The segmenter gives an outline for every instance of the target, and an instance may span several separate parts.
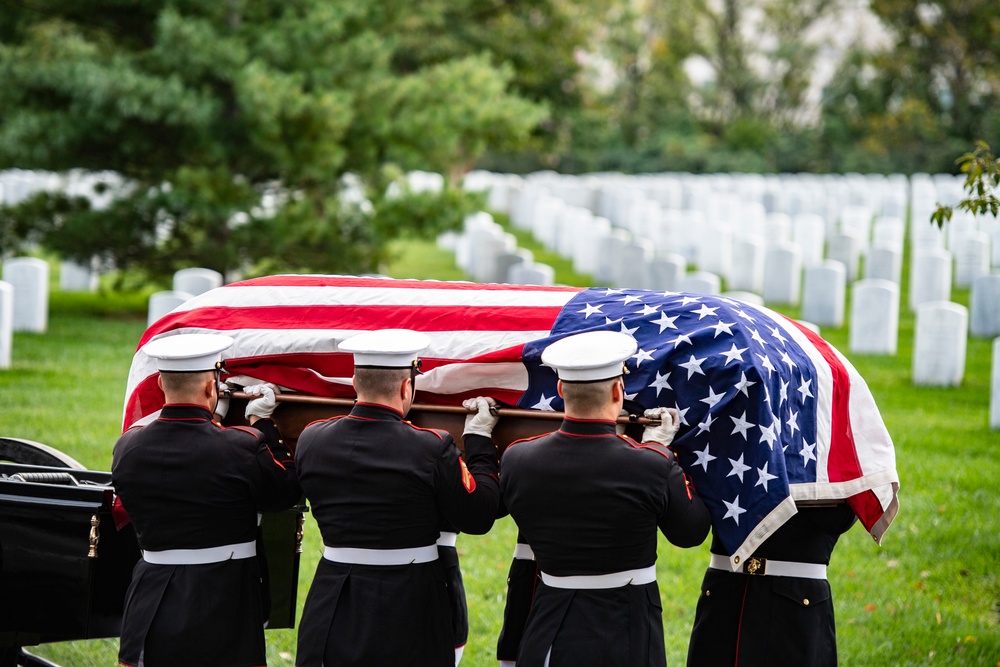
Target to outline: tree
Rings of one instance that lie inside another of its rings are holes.
[[[405,202],[448,215],[421,223],[424,234],[456,225],[478,202],[456,190],[459,178],[487,148],[517,146],[544,117],[544,108],[509,92],[513,70],[495,65],[488,55],[465,53],[402,72],[395,64],[409,24],[418,13],[448,6],[444,0],[416,5],[398,0],[359,4],[345,0],[229,0],[217,3],[96,0],[85,3],[37,0],[30,7],[14,0],[0,0],[0,166],[58,170],[74,168],[117,171],[128,184],[106,210],[98,211],[62,195],[44,195],[0,215],[0,229],[23,230],[28,215],[36,216],[42,242],[69,257],[86,260],[96,253],[118,268],[141,268],[157,276],[191,263],[224,271],[266,263],[269,268],[355,272],[377,270],[388,240],[411,229]],[[448,177],[437,207],[427,205],[428,194],[403,193],[388,206],[384,195],[388,181],[413,168],[438,170]],[[345,187],[347,173],[358,176],[361,189]]]
[[[997,194],[1000,189],[1000,159],[995,156],[987,143],[979,140],[974,151],[965,154],[956,160],[961,172],[967,174],[963,186],[968,196],[953,207],[940,204],[932,214],[931,221],[941,227],[952,218],[953,208],[959,208],[975,215],[991,214],[995,219],[1000,213],[1000,199]]]

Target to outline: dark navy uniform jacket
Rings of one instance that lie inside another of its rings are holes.
[[[504,453],[501,483],[503,502],[535,555],[540,572],[554,576],[597,575],[644,568],[655,564],[658,529],[676,546],[688,547],[700,544],[708,534],[709,512],[685,477],[669,449],[653,443],[640,444],[626,436],[616,435],[614,422],[566,419],[557,432],[511,444]],[[661,607],[656,581],[645,584],[595,590],[571,590],[538,583],[517,656],[518,667],[542,667],[548,655],[550,667],[598,665],[606,667],[664,666],[665,662]]]
[[[830,586],[826,579],[752,575],[709,568],[704,577],[689,648],[688,667],[783,667],[801,665],[812,667],[837,667],[834,609]],[[762,544],[753,555],[766,559],[827,565],[839,536],[848,530],[856,518],[850,506],[845,503],[830,507],[803,507]],[[725,550],[713,539],[712,552],[725,556]]]
[[[282,443],[272,420],[259,420],[254,427],[223,427],[215,423],[206,407],[168,404],[151,424],[130,429],[115,443],[111,481],[135,528],[140,548],[147,550],[201,549],[253,541],[257,538],[257,512],[287,509],[302,497],[290,451]],[[265,664],[264,619],[260,573],[257,557],[196,565],[161,565],[138,561],[126,596],[119,656],[119,663],[133,667],[142,659],[146,667],[176,666],[251,667]]]
[[[397,411],[381,405],[357,403],[349,415],[311,424],[302,431],[296,450],[298,475],[327,547],[371,549],[404,549],[434,545],[444,525],[466,533],[483,534],[493,526],[499,502],[497,450],[489,438],[473,435],[466,438],[464,460],[448,432],[414,427]],[[320,559],[298,629],[297,667],[328,665],[375,665],[454,666],[456,637],[445,562],[441,560],[407,565],[363,565],[340,563]]]

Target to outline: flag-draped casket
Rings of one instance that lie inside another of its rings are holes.
[[[141,350],[150,340],[185,332],[220,332],[236,339],[226,356],[227,376],[277,383],[286,391],[329,397],[352,397],[353,356],[338,350],[341,342],[358,331],[403,327],[427,333],[431,340],[417,384],[419,402],[457,405],[466,397],[489,394],[507,405],[539,411],[561,411],[554,372],[540,363],[541,351],[553,341],[576,332],[611,329],[633,335],[640,349],[627,363],[626,407],[636,411],[657,406],[677,407],[682,425],[673,445],[713,515],[713,528],[733,558],[745,558],[805,501],[846,500],[878,542],[896,514],[898,483],[892,443],[868,388],[853,366],[814,331],[773,311],[721,296],[625,289],[526,286],[315,275],[279,275],[230,284],[194,298],[153,324],[140,340],[129,375],[123,427],[155,415],[163,403],[153,362]]]

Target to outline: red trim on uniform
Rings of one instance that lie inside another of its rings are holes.
[[[743,599],[741,603],[739,622],[737,629],[735,653],[734,667],[738,667],[739,661],[740,637],[742,628],[742,624],[745,608],[745,604],[749,586],[749,578],[747,578],[745,582],[745,587]]]
[[[605,438],[611,435],[618,435],[605,433],[597,434],[581,434],[573,433],[565,431],[560,428],[556,432],[570,437],[583,438]]]
[[[460,467],[461,479],[463,486],[468,493],[473,493],[476,488],[476,483],[475,479],[468,469],[464,461],[460,456],[458,459]]]
[[[635,449],[643,449],[653,451],[667,459],[669,461],[674,461],[670,454],[662,451],[656,447],[654,447],[644,444],[634,443],[634,440],[632,446]],[[663,444],[658,446],[663,447]]]
[[[542,437],[549,434],[538,434],[540,435],[532,436],[516,440],[509,443],[505,449],[505,451],[511,447],[519,443],[531,441]]]
[[[306,428],[315,424],[320,424],[328,422],[332,422],[346,417],[350,415],[338,415],[333,417],[323,419],[315,420],[306,424]]]
[[[417,426],[408,421],[403,420],[403,423],[407,424],[412,428],[416,430],[421,431],[430,432],[436,435],[439,439],[443,441],[444,439],[443,433],[436,429],[428,428]]]

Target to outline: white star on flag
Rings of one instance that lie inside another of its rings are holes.
[[[659,306],[644,304],[642,311],[636,311],[635,315],[646,316],[658,312]]]
[[[583,310],[577,311],[579,313],[583,313],[585,319],[588,319],[591,314],[603,312],[601,310],[601,306],[593,306],[588,303]]]
[[[781,357],[781,361],[787,364],[789,368],[793,368],[797,366],[791,359],[787,352],[783,352]]]
[[[699,321],[705,317],[709,315],[715,316],[718,307],[708,307],[707,304],[702,304],[700,309],[691,312],[699,315]]]
[[[729,416],[734,422],[734,429],[731,434],[735,434],[738,432],[743,436],[745,441],[748,439],[747,431],[755,425],[746,420],[746,411],[744,410],[742,417]]]
[[[761,346],[766,347],[767,343],[760,335],[758,331],[754,329],[750,329],[748,326],[748,330],[752,333],[751,334],[752,339],[758,342]]]
[[[672,373],[668,371],[665,375],[661,375],[659,371],[657,371],[655,380],[647,387],[652,388],[656,387],[656,393],[658,397],[660,393],[663,389],[673,390],[668,381],[671,374]]]
[[[604,296],[610,296],[614,294],[622,294],[625,292],[621,289],[607,288],[604,294]]]
[[[756,354],[761,360],[762,366],[768,370],[768,377],[772,376],[771,375],[776,369],[773,365],[769,357],[761,354]]]
[[[707,358],[696,359],[694,355],[691,355],[689,361],[679,364],[680,367],[687,369],[688,373],[688,379],[689,381],[694,374],[699,374],[703,375],[706,373],[701,369],[701,365]]]
[[[605,324],[609,326],[613,324],[617,324],[623,322],[623,318],[614,319],[614,320],[609,317],[605,316]]]
[[[688,407],[682,409],[675,401],[675,409],[677,409],[679,417],[679,422],[680,424],[689,426],[690,424],[686,419],[686,415],[690,408]]]
[[[748,348],[737,348],[734,342],[729,351],[724,351],[719,353],[720,355],[725,356],[727,360],[725,364],[726,366],[735,360],[743,361],[742,353],[748,350]]]
[[[627,327],[624,322],[621,322],[620,328],[620,332],[630,336],[634,334],[639,328],[638,326],[631,328]]]
[[[683,306],[687,305],[691,303],[696,303],[700,301],[699,297],[683,296],[682,300],[680,305]]]
[[[810,379],[805,379],[800,385],[797,390],[801,396],[801,402],[805,403],[804,402],[806,398],[812,398],[814,397],[810,389],[810,387],[812,380]]]
[[[798,428],[797,422],[798,412],[792,411],[791,410],[789,419],[786,423],[790,428],[792,436]]]
[[[551,397],[546,397],[543,393],[539,402],[532,406],[533,409],[537,409],[547,411],[555,411],[551,404],[551,402],[557,397],[554,395]]]
[[[816,444],[809,444],[804,442],[803,447],[800,453],[803,459],[803,467],[807,467],[809,460],[816,461],[815,450]]]
[[[732,466],[731,470],[727,475],[727,477],[736,475],[741,483],[743,482],[743,473],[751,469],[751,467],[744,464],[744,456],[742,453],[738,460],[728,459]]]
[[[725,396],[725,392],[720,393],[716,394],[711,386],[709,386],[709,393],[707,397],[699,400],[702,402],[707,403],[710,409],[714,407]]]
[[[777,476],[768,473],[768,462],[765,462],[762,468],[757,469],[758,475],[758,480],[754,487],[763,485],[765,492],[768,490],[768,482],[773,479],[777,479]]]
[[[737,315],[742,318],[747,320],[752,323],[756,323],[756,320],[746,314],[744,310],[741,309],[737,311]]]
[[[705,432],[709,432],[714,419],[710,413],[705,415],[705,419],[697,425],[698,430],[699,428],[699,433]]]
[[[667,341],[668,344],[673,343],[675,350],[681,342],[685,342],[689,344],[693,344],[689,336],[685,334],[679,334],[676,338],[670,341]]]
[[[770,449],[773,450],[773,444],[779,438],[775,428],[776,423],[772,423],[771,425],[766,427],[760,426],[761,432],[761,437],[759,442],[764,442],[766,441]]]
[[[736,323],[724,323],[721,319],[717,324],[711,327],[716,330],[713,338],[717,337],[720,333],[724,332],[732,336],[731,326],[732,328]]]
[[[740,507],[738,503],[739,499],[739,495],[731,502],[723,500],[723,502],[727,509],[723,519],[729,518],[733,518],[737,525],[739,524],[739,515],[746,512],[746,510]]]
[[[777,326],[770,328],[772,337],[776,338],[778,340],[784,345],[788,341],[781,334],[779,328]]]
[[[630,294],[624,297],[624,298],[619,300],[625,305],[627,305],[634,301],[641,301],[641,297]]]
[[[704,471],[707,472],[708,466],[709,463],[717,458],[709,453],[709,445],[706,445],[705,449],[700,451],[696,450],[694,452],[697,458],[694,464],[702,466]]]
[[[660,317],[655,320],[651,320],[651,323],[659,325],[659,333],[661,333],[667,328],[678,329],[674,322],[678,319],[679,316],[667,316],[664,311],[660,311]]]
[[[779,395],[779,406],[787,400],[787,391],[789,384],[782,379],[779,380],[780,384]]]
[[[639,349],[636,354],[631,357],[637,360],[636,365],[637,369],[643,361],[647,361],[653,359],[653,354],[656,350],[654,349],[649,351],[641,349]]]
[[[749,398],[748,388],[756,384],[756,382],[750,381],[747,378],[745,372],[741,372],[741,378],[739,382],[733,387],[742,393]]]

